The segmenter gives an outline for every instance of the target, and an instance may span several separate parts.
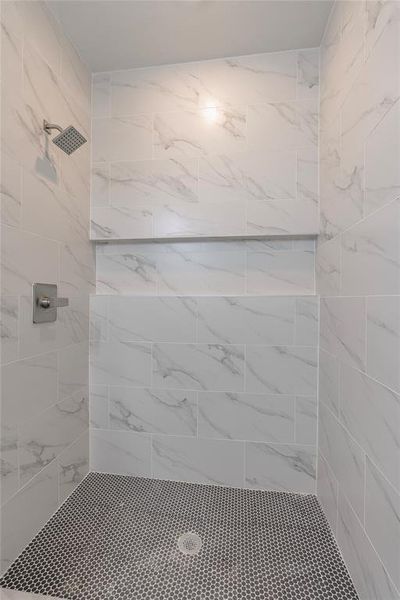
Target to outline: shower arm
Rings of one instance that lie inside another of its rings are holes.
[[[61,134],[64,130],[61,127],[55,124],[51,124],[44,120],[43,123],[43,128],[46,133],[50,135],[51,134],[51,130],[55,129],[59,131]]]

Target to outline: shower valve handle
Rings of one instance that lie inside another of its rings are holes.
[[[39,304],[41,308],[48,309],[52,309],[57,308],[64,307],[69,305],[69,300],[68,298],[58,297],[51,297],[43,296],[39,298],[38,303]]]

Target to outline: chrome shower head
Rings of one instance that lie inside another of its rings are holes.
[[[58,130],[60,133],[51,141],[55,144],[68,155],[72,154],[76,150],[87,141],[85,137],[71,125],[64,129],[59,126],[54,124],[50,124],[44,120],[43,126],[46,133],[50,134],[51,130],[54,129]]]

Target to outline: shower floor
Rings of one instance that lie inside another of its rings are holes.
[[[356,600],[357,596],[322,511],[315,497],[283,493],[246,490],[97,473],[90,473],[11,566],[0,582],[0,586],[76,600],[262,600]],[[186,547],[197,554],[183,554],[177,540],[184,532],[197,534]]]

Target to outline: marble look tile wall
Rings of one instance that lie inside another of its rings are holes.
[[[1,324],[2,366],[1,437],[2,569],[16,556],[88,471],[88,371],[89,293],[95,290],[94,254],[88,239],[89,215],[90,143],[68,157],[62,153],[42,130],[43,117],[64,126],[74,124],[89,140],[91,82],[89,73],[42,2],[5,1],[1,5],[2,81],[1,215],[2,229]],[[59,294],[70,298],[70,306],[60,310],[57,323],[38,325],[32,323],[32,283],[36,281],[58,283]]]
[[[91,235],[93,239],[125,239],[293,235],[318,234],[318,131],[319,53],[317,49],[246,56],[235,58],[95,74],[93,78],[93,149],[92,156]]]
[[[168,243],[113,243],[97,244],[96,249],[97,294],[134,295],[195,295],[306,295],[315,293],[315,245],[312,239],[303,240],[245,240],[210,242],[195,242],[191,241]]]
[[[318,300],[315,296],[175,295],[143,296],[118,293],[91,296],[91,469],[171,479],[247,487],[315,493],[317,405],[316,401],[317,371]]]
[[[323,41],[321,50],[320,167],[321,234],[316,257],[317,289],[321,295],[319,395],[319,439],[318,494],[334,531],[361,600],[400,600],[400,380],[400,4],[387,0],[380,2],[336,2]]]

